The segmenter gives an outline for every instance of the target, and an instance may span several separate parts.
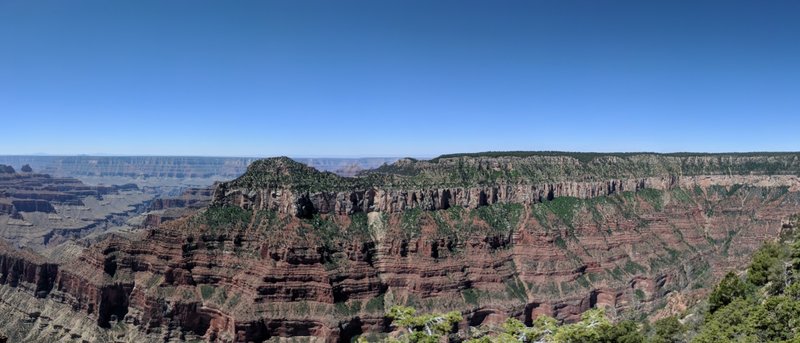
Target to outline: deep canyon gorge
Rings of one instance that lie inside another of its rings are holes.
[[[603,307],[615,318],[654,317],[705,293],[728,271],[743,268],[760,244],[778,236],[790,217],[800,212],[800,155],[791,153],[727,154],[679,154],[497,153],[448,155],[431,160],[404,159],[346,176],[323,172],[285,157],[254,160],[241,177],[149,203],[153,212],[181,208],[174,216],[151,216],[140,229],[57,247],[54,241],[44,254],[22,244],[1,243],[0,257],[0,310],[8,314],[0,319],[0,329],[13,341],[176,341],[257,342],[290,337],[326,342],[348,342],[358,335],[387,333],[392,330],[384,312],[393,304],[412,305],[422,311],[458,311],[466,318],[461,327],[500,322],[512,316],[528,324],[543,313],[569,323],[591,307]],[[8,213],[32,212],[20,201]]]

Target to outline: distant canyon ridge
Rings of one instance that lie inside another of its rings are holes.
[[[205,183],[209,185],[215,181],[224,181],[233,179],[244,173],[248,165],[258,158],[238,157],[199,157],[177,156],[43,156],[8,155],[0,157],[0,164],[20,168],[24,165],[29,165],[38,172],[55,176],[82,178],[106,178],[111,180],[124,178],[139,179],[178,179],[195,180],[193,184],[200,185]],[[329,171],[344,176],[353,176],[363,170],[376,168],[384,164],[389,164],[399,159],[390,157],[379,157],[375,158],[295,158],[296,161],[303,163],[322,171]]]

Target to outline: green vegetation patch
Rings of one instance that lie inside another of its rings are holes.
[[[671,194],[673,199],[677,200],[677,202],[684,204],[689,204],[693,203],[693,201],[690,195],[684,189],[680,188],[675,188],[670,191],[670,195]]]
[[[337,315],[341,317],[346,317],[353,316],[359,313],[361,309],[361,301],[351,301],[349,302],[340,302],[334,304],[334,309]]]
[[[380,313],[385,311],[385,298],[384,294],[381,294],[371,299],[366,303],[365,310],[370,313]]]
[[[420,218],[423,212],[420,208],[413,208],[402,212],[400,222],[400,227],[407,238],[411,238],[419,236],[421,232],[420,222]]]
[[[506,289],[506,291],[510,298],[514,299],[518,299],[524,303],[527,302],[527,294],[525,290],[525,286],[518,278],[514,277],[514,278],[507,280],[504,282]]]
[[[643,199],[649,204],[657,211],[663,210],[664,203],[663,200],[663,191],[654,189],[647,188],[639,190],[636,194]]]
[[[565,240],[559,235],[560,236],[555,237],[554,242],[555,245],[562,249],[566,250],[567,248],[567,244]]]
[[[202,220],[208,227],[213,229],[227,227],[239,227],[247,225],[250,221],[252,214],[252,212],[237,206],[226,205],[222,206],[213,206],[209,207],[200,215]]]
[[[487,223],[494,233],[507,234],[518,228],[523,211],[523,206],[520,204],[494,204],[489,206],[482,206],[476,209],[475,211],[480,219]]]
[[[203,300],[209,300],[214,294],[216,290],[216,287],[209,285],[205,284],[201,284],[199,287]]]
[[[641,265],[629,259],[630,260],[627,260],[625,265],[623,269],[629,274],[634,275],[641,273],[643,273],[647,271],[647,269]]]
[[[469,288],[461,291],[461,294],[463,298],[466,303],[474,306],[478,306],[479,304],[479,291],[473,288]]]
[[[557,197],[550,201],[545,202],[542,204],[552,211],[565,225],[572,227],[574,218],[576,213],[580,208],[582,204],[580,199],[573,197]]]
[[[343,227],[336,221],[334,216],[316,214],[310,219],[303,220],[302,224],[298,231],[301,235],[311,239],[316,239],[321,245],[334,250],[341,245],[357,241],[366,242],[371,240],[367,216],[365,213],[356,213],[349,216],[350,222],[347,227]]]

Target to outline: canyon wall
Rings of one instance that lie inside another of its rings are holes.
[[[223,184],[215,190],[214,199],[216,204],[236,206],[251,210],[271,210],[283,214],[290,214],[306,217],[316,214],[348,215],[359,212],[399,213],[409,209],[419,209],[430,211],[447,209],[453,206],[468,208],[477,208],[481,206],[510,203],[528,205],[550,201],[557,197],[570,197],[586,199],[630,191],[634,192],[644,189],[667,190],[679,187],[692,187],[702,185],[711,185],[730,186],[736,184],[760,185],[767,187],[791,187],[793,191],[797,191],[797,185],[800,180],[797,176],[785,175],[776,176],[744,175],[730,176],[719,175],[715,176],[695,176],[679,177],[675,176],[589,182],[577,182],[573,181],[538,184],[502,184],[493,186],[422,189],[391,189],[371,188],[367,190],[328,192],[318,192],[296,191],[280,187],[251,189],[247,188],[229,189],[228,184]]]
[[[32,332],[63,332],[65,308],[78,315],[83,332],[70,332],[77,340],[123,333],[131,340],[162,341],[202,340],[228,342],[259,342],[283,336],[328,342],[346,342],[360,334],[382,334],[391,330],[383,312],[394,304],[412,305],[422,311],[460,311],[466,318],[461,327],[497,322],[512,315],[528,323],[543,313],[570,322],[591,306],[606,307],[616,319],[656,312],[674,295],[703,294],[725,271],[742,268],[755,248],[778,235],[786,219],[800,212],[800,181],[796,175],[797,155],[778,155],[743,160],[750,165],[717,165],[705,159],[734,160],[723,156],[655,157],[610,156],[624,161],[615,165],[639,166],[620,170],[617,177],[600,180],[609,171],[600,166],[586,166],[598,160],[547,156],[548,163],[508,157],[451,157],[445,162],[406,161],[351,179],[320,173],[286,159],[273,159],[256,164],[241,178],[217,186],[212,203],[196,215],[171,220],[132,238],[112,236],[88,247],[75,258],[54,263],[30,252],[0,245],[0,294],[21,288],[28,298],[14,297],[45,309],[30,309],[24,324],[21,315],[0,321],[0,329],[14,340]],[[434,169],[435,163],[447,163],[463,167]],[[559,178],[552,169],[559,168],[565,173]],[[578,172],[577,166],[584,166],[592,172]]]

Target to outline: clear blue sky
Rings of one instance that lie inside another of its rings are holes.
[[[0,153],[199,155],[296,156],[432,156],[444,153],[495,150],[670,151],[712,151],[800,150],[800,1],[461,1],[325,1],[70,1],[0,0]]]

